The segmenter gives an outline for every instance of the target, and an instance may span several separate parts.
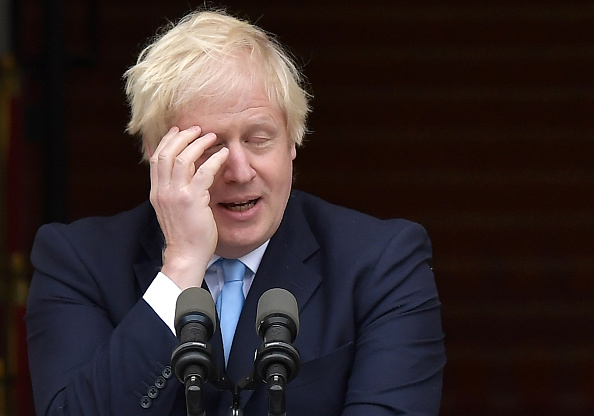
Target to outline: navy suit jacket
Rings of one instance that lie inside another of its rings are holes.
[[[430,263],[432,246],[422,226],[403,220],[385,221],[330,204],[304,193],[293,190],[280,227],[270,241],[248,295],[236,331],[226,374],[236,382],[253,370],[254,353],[261,341],[254,328],[258,298],[269,288],[282,287],[295,294],[300,310],[300,331],[294,344],[301,354],[301,372],[287,387],[287,416],[338,415],[437,415],[439,407],[445,358],[438,297]],[[170,372],[171,353],[178,342],[170,330],[141,297],[160,269],[163,238],[152,207],[148,203],[110,218],[88,218],[69,225],[53,224],[43,226],[38,233],[31,256],[35,270],[30,289],[26,318],[30,365],[36,408],[39,415],[139,415],[186,415],[183,385]],[[267,415],[267,392],[264,384],[255,390],[241,393],[245,416]],[[203,399],[208,415],[226,415],[232,396],[206,384]],[[220,368],[224,368],[221,335],[218,329],[211,340]]]

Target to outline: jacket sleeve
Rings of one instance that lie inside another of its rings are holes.
[[[171,352],[177,342],[167,327],[144,300],[138,300],[131,289],[122,294],[120,286],[108,287],[97,282],[103,278],[97,275],[97,268],[88,265],[89,250],[80,247],[76,239],[71,238],[64,225],[43,226],[38,233],[32,252],[32,261],[35,269],[30,288],[26,317],[28,350],[36,411],[40,415],[104,416],[109,415],[158,415],[171,414],[181,385],[171,374],[169,366]],[[129,309],[119,321],[114,320],[112,297]],[[130,278],[126,276],[116,276],[116,280]]]
[[[349,382],[343,415],[395,415],[436,416],[439,412],[445,354],[440,314],[440,304],[430,263],[431,257],[431,244],[425,231],[421,226],[405,221],[370,267],[357,283],[355,299],[355,311],[358,328],[355,357]]]

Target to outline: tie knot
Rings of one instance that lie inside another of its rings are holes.
[[[229,259],[221,258],[220,262],[223,272],[224,280],[225,282],[238,281],[243,281],[246,269],[246,267],[240,260],[236,259]]]

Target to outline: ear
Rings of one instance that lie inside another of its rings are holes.
[[[291,160],[294,160],[296,157],[296,146],[294,142],[291,146],[290,150],[291,156]]]

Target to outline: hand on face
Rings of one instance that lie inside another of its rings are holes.
[[[216,136],[213,132],[201,136],[202,132],[199,127],[193,126],[185,130],[173,126],[164,137],[150,158],[150,171],[151,183],[150,200],[154,208],[165,239],[165,246],[162,271],[183,290],[188,287],[201,285],[207,265],[214,252],[218,238],[217,227],[209,204],[210,200],[209,188],[213,185],[215,175],[228,157],[228,149],[223,147],[198,166],[196,162],[202,157],[206,150],[215,143]]]

